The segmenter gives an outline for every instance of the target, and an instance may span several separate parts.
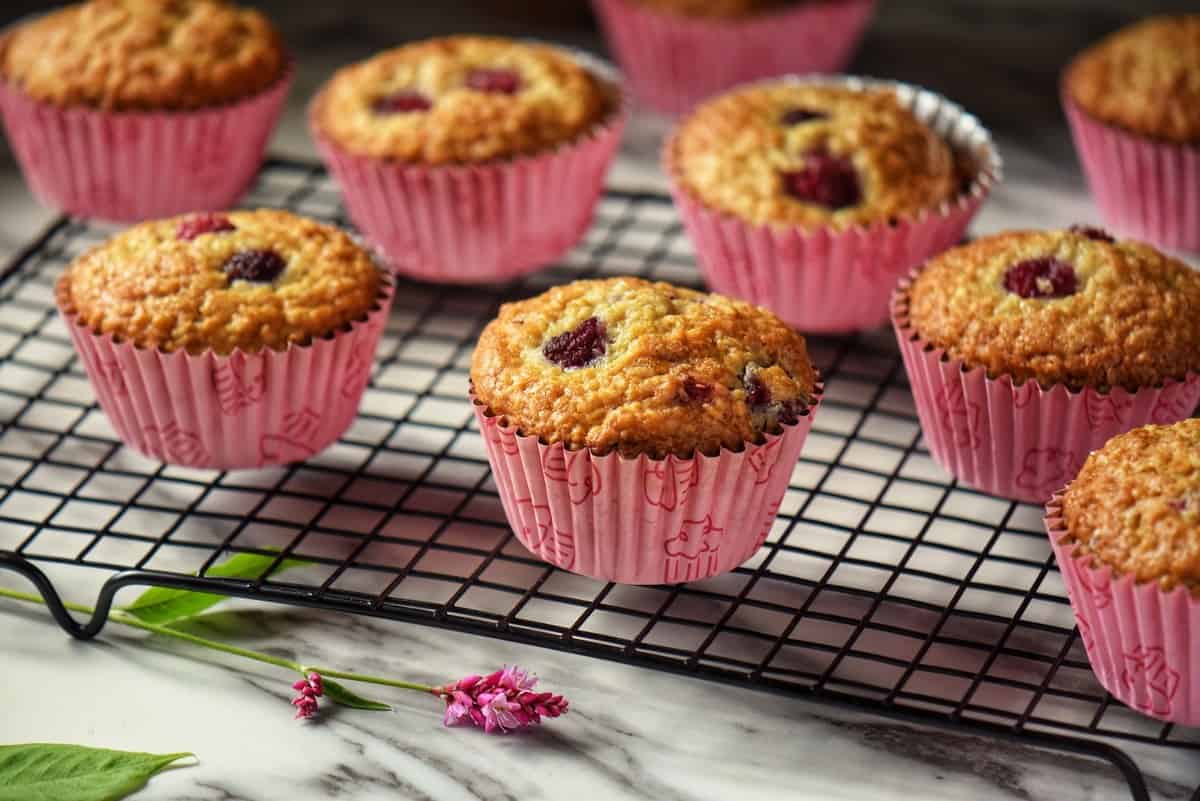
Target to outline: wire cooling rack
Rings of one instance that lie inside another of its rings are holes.
[[[1141,717],[1107,696],[1091,674],[1036,507],[1009,503],[958,486],[928,457],[890,331],[853,338],[812,338],[809,345],[828,390],[770,537],[755,557],[731,574],[682,586],[635,587],[610,584],[560,571],[534,559],[510,534],[466,395],[470,352],[500,303],[582,276],[633,274],[695,285],[700,280],[672,206],[659,195],[606,194],[587,238],[558,265],[516,283],[470,289],[401,283],[360,415],[338,444],[305,463],[253,471],[204,471],[155,463],[120,445],[100,411],[53,304],[52,283],[69,260],[110,233],[101,227],[63,218],[16,259],[0,282],[0,563],[36,580],[65,629],[83,638],[99,631],[115,590],[131,584],[163,584],[400,619],[532,643],[861,709],[1106,758],[1124,771],[1136,798],[1149,798],[1138,768],[1112,743],[1122,740],[1159,744],[1200,765],[1200,733]],[[336,189],[320,167],[273,160],[244,205],[282,207],[346,225]],[[94,620],[79,625],[59,606],[49,577],[58,565],[83,566],[107,579]],[[311,562],[307,567],[251,582],[196,577],[233,552],[270,550]]]

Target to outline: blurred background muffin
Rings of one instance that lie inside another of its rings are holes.
[[[1106,221],[1119,230],[1166,247],[1200,252],[1200,14],[1152,17],[1120,31],[1091,46],[1072,61],[1063,76],[1063,99],[1081,162]]]
[[[10,142],[35,193],[48,205],[82,216],[127,221],[232,205],[244,192],[261,163],[264,148],[283,105],[290,83],[289,59],[278,32],[263,14],[218,0],[89,0],[16,25],[0,45],[0,108]]]

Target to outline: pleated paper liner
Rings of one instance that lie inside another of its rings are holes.
[[[59,301],[59,307],[101,407],[121,441],[148,457],[172,464],[222,470],[259,467],[305,460],[334,442],[353,421],[372,369],[376,348],[386,322],[394,290],[390,284],[366,318],[325,337],[279,351],[267,348],[253,354],[238,350],[225,357],[210,351],[201,354],[141,348],[92,331]]]
[[[80,107],[63,107],[35,100],[13,84],[0,80],[0,110],[15,156],[33,193],[46,205],[82,217],[124,222],[172,216],[183,212],[228,209],[250,188],[262,163],[265,149],[293,81],[291,65],[273,86],[242,101],[192,111],[110,112]]]
[[[741,83],[786,74],[839,72],[848,65],[873,15],[876,0],[848,0],[802,3],[741,19],[717,19],[671,14],[645,7],[631,0],[592,0],[594,10],[639,102],[653,109],[672,115],[682,114],[701,101]]]
[[[1195,636],[1200,626],[1200,601],[1181,585],[1165,592],[1157,582],[1137,583],[1132,575],[1121,575],[1083,554],[1075,555],[1074,543],[1062,519],[1062,492],[1057,492],[1047,506],[1045,523],[1092,669],[1105,689],[1126,705],[1152,717],[1190,726],[1200,725],[1200,637]]]
[[[590,225],[630,111],[612,68],[583,54],[575,54],[582,63],[619,93],[607,118],[587,134],[545,153],[474,165],[425,166],[362,156],[346,151],[321,132],[314,118],[320,95],[310,105],[310,128],[322,157],[340,187],[350,218],[397,272],[423,280],[447,283],[481,283],[502,281],[532,272],[558,259],[581,239]]]
[[[1185,381],[1168,380],[1158,387],[1144,387],[1132,393],[1120,386],[1104,392],[1090,388],[1074,391],[1059,383],[1046,390],[1033,380],[1016,385],[1010,376],[989,377],[983,368],[972,369],[920,337],[908,319],[908,291],[916,272],[896,290],[892,318],[926,443],[935,461],[965,484],[1000,497],[1043,505],[1053,492],[1075,476],[1089,453],[1117,435],[1149,423],[1169,424],[1191,416],[1200,401],[1200,374],[1190,373]]]
[[[702,579],[732,570],[752,556],[767,538],[820,402],[819,398],[798,421],[758,444],[747,444],[741,451],[721,450],[716,456],[667,457],[661,460],[565,449],[561,443],[550,445],[520,433],[471,396],[505,514],[518,539],[539,558],[562,569],[603,580],[629,584],[671,584]]]
[[[742,298],[770,309],[791,326],[809,333],[843,333],[878,327],[888,319],[891,294],[900,278],[930,257],[958,243],[1001,174],[1001,161],[990,136],[977,119],[949,100],[917,87],[885,81],[840,77],[798,76],[788,80],[844,85],[856,89],[893,89],[903,104],[953,147],[975,177],[954,200],[914,217],[846,228],[755,225],[730,214],[708,207],[685,186],[676,157],[674,135],[664,147],[664,166],[671,180],[673,196],[709,287],[716,292]]]
[[[1169,249],[1200,252],[1200,145],[1184,145],[1155,141],[1093,119],[1072,100],[1063,89],[1062,101],[1078,155],[1090,188],[1106,224],[1121,233]]]

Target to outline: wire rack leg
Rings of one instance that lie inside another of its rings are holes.
[[[71,636],[82,640],[91,639],[104,627],[111,606],[113,592],[102,592],[93,616],[85,623],[81,625],[70,613],[47,575],[26,558],[13,552],[0,550],[0,569],[12,571],[24,576],[36,588],[56,622]]]

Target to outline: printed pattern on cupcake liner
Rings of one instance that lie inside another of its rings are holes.
[[[528,548],[556,566],[569,570],[575,565],[575,542],[573,533],[557,528],[554,524],[549,506],[535,504],[529,499],[520,499],[517,504],[521,509],[522,524],[517,533],[519,538]],[[532,525],[527,521],[532,517]]]
[[[263,362],[258,359],[248,359],[241,353],[214,361],[212,374],[214,384],[222,414],[229,416],[237,415],[247,408],[260,402],[264,397],[266,378]]]
[[[664,542],[664,550],[666,557],[664,572],[664,583],[674,583],[693,580],[713,574],[717,568],[719,553],[724,529],[714,526],[711,515],[707,515],[701,520],[685,520],[677,534]]]
[[[200,436],[193,432],[182,430],[176,422],[172,421],[162,426],[147,426],[142,431],[147,452],[164,461],[187,466],[204,466],[209,459],[209,455]]]
[[[599,470],[590,458],[585,457],[583,450],[568,452],[560,446],[548,450],[543,461],[543,472],[547,480],[567,484],[571,504],[578,506],[584,503],[589,499],[602,493],[602,482]]]
[[[653,463],[647,468],[644,478],[644,493],[646,502],[652,506],[672,511],[684,505],[699,481],[699,466],[695,459],[682,460],[670,453],[665,459]]]
[[[1138,646],[1124,655],[1124,665],[1120,678],[1121,683],[1133,694],[1133,701],[1130,705],[1143,712],[1161,717],[1169,716],[1172,712],[1172,703],[1180,687],[1181,675],[1168,664],[1162,647]]]
[[[950,383],[938,394],[936,401],[944,427],[952,434],[955,447],[977,449],[982,445],[981,429],[981,411],[979,403],[966,400],[963,387],[960,383]]]
[[[1083,463],[1083,457],[1073,451],[1052,448],[1033,448],[1026,452],[1015,480],[1015,484],[1022,489],[1047,497],[1077,474]]]
[[[291,412],[285,415],[281,431],[264,435],[260,442],[260,457],[263,463],[284,463],[304,460],[314,455],[321,441],[320,436],[323,425],[323,418],[318,412],[310,408],[306,407],[300,410]]]

